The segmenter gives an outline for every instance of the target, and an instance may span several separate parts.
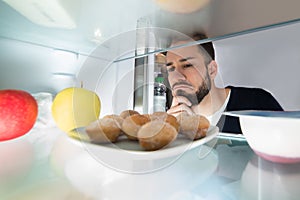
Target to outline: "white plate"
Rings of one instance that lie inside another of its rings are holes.
[[[217,169],[219,160],[218,154],[215,150],[210,148],[203,144],[200,149],[205,150],[211,150],[208,155],[201,159],[197,156],[199,151],[195,148],[187,152],[172,164],[167,167],[152,173],[140,174],[138,175],[119,172],[106,167],[100,164],[94,159],[85,153],[77,153],[71,160],[67,161],[64,169],[66,178],[81,192],[97,199],[107,199],[111,200],[128,199],[141,199],[145,200],[160,199],[166,199],[170,200],[181,199],[199,199],[198,192],[195,188],[200,185],[204,184]]]
[[[195,141],[192,141],[183,136],[178,135],[177,139],[167,146],[159,150],[153,151],[146,151],[142,149],[137,141],[130,141],[125,137],[121,137],[116,143],[104,144],[95,144],[81,141],[70,138],[71,141],[78,145],[84,146],[87,151],[100,162],[103,164],[120,171],[124,171],[136,173],[143,173],[155,170],[163,167],[170,164],[175,161],[187,151],[191,150],[204,144],[210,141],[217,136],[219,128],[215,126],[211,126],[208,131],[206,137],[200,139]]]
[[[87,147],[99,151],[103,151],[108,152],[108,151],[116,156],[121,155],[124,153],[129,153],[135,160],[142,159],[142,160],[149,159],[158,159],[170,157],[178,155],[183,153],[183,150],[189,150],[199,146],[206,143],[216,137],[219,131],[218,127],[214,126],[210,126],[208,131],[206,137],[193,141],[189,140],[184,136],[180,134],[178,135],[177,139],[170,144],[163,148],[159,150],[153,151],[144,151],[137,141],[128,140],[126,136],[120,137],[116,143],[100,144],[89,143],[81,141],[76,140],[71,138],[75,143],[81,143]]]

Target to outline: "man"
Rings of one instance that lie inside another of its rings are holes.
[[[263,89],[238,87],[228,86],[224,88],[217,88],[214,81],[218,72],[218,66],[215,60],[214,49],[211,42],[203,44],[190,46],[171,50],[166,55],[166,66],[168,74],[168,78],[173,97],[170,109],[166,112],[175,116],[182,112],[186,112],[190,114],[201,114],[207,117],[210,121],[212,125],[217,125],[221,132],[242,133],[238,117],[222,116],[223,111],[244,110],[283,110],[281,106],[271,94]],[[189,41],[205,39],[206,35],[197,34]],[[182,45],[188,42],[187,40],[182,41],[178,40],[172,43],[172,46]]]

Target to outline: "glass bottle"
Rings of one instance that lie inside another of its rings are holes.
[[[165,85],[164,84],[164,79],[163,74],[159,73],[155,79],[154,86],[154,101],[153,112],[163,111],[164,113],[166,110],[166,93],[167,89]]]

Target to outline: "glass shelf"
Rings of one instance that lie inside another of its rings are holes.
[[[168,37],[168,33],[175,33],[189,35],[194,32],[205,31],[210,39],[203,41],[195,41],[200,44],[209,41],[214,41],[262,30],[268,29],[293,23],[300,21],[300,14],[297,9],[300,5],[299,1],[290,0],[286,1],[272,0],[239,1],[233,0],[222,1],[212,0],[194,12],[186,13],[171,12],[165,9],[176,9],[165,4],[163,9],[160,1],[150,1],[128,0],[120,2],[116,0],[110,1],[104,5],[100,0],[89,1],[89,4],[79,0],[72,3],[73,5],[67,5],[66,1],[57,1],[59,6],[62,6],[68,14],[74,14],[74,27],[62,27],[37,24],[28,15],[24,14],[26,7],[30,8],[35,7],[32,13],[49,15],[54,13],[55,5],[47,10],[39,5],[33,5],[33,3],[23,3],[23,10],[17,11],[18,7],[13,8],[7,4],[8,0],[0,2],[0,38],[12,40],[49,48],[63,50],[86,56],[90,56],[99,46],[105,50],[109,49],[108,53],[99,55],[92,55],[100,59],[110,59],[113,57],[114,62],[146,56],[146,55],[167,50],[164,37]],[[154,43],[150,44],[154,47],[149,49],[146,43],[142,44],[148,49],[146,52],[124,55],[122,49],[129,50],[133,52],[136,47],[136,37],[144,27],[146,31],[153,28],[162,30],[163,35],[158,34],[154,35]],[[189,6],[189,1],[186,1],[184,5]],[[124,42],[124,36],[130,40]],[[185,45],[191,45],[196,43],[190,43]]]
[[[300,18],[293,20],[284,22],[276,24],[273,24],[265,26],[255,28],[242,31],[238,32],[231,33],[214,37],[196,41],[188,42],[184,44],[170,47],[162,46],[158,47],[157,46],[155,50],[151,50],[151,47],[148,47],[149,50],[145,53],[140,53],[132,56],[128,56],[114,60],[113,62],[118,62],[130,59],[139,58],[147,56],[151,54],[155,54],[168,51],[174,49],[176,49],[199,44],[203,44],[208,42],[212,42],[235,37],[253,33],[270,29],[278,28],[284,26],[295,24],[300,22]],[[179,35],[184,35],[181,37],[185,37],[189,38],[189,36],[175,31],[171,31],[167,29],[164,29],[156,28],[158,31],[155,32],[162,32],[161,37],[159,37],[162,40],[166,40],[170,39],[166,37],[166,33],[169,31],[170,35],[176,33]],[[160,34],[161,33],[157,33],[158,37]],[[149,28],[150,30],[154,28]]]

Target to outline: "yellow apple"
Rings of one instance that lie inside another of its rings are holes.
[[[99,96],[95,92],[88,90],[84,88],[75,87],[71,87],[62,90],[56,95],[53,101],[52,108],[52,115],[54,120],[59,128],[70,135],[74,135],[76,138],[76,135],[73,130],[73,129],[86,126],[99,118],[101,107],[101,102]]]

